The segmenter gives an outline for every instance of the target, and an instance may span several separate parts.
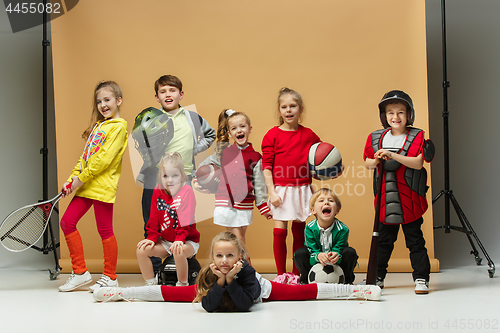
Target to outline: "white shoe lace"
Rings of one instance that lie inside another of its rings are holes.
[[[64,286],[69,285],[72,279],[75,278],[76,274],[75,276],[74,272],[72,272],[69,277],[67,281],[65,282]]]
[[[102,302],[106,303],[110,301],[118,301],[122,300],[128,302],[132,302],[131,300],[124,298],[121,290],[117,292],[110,292],[110,295],[108,296],[103,295],[104,300]]]
[[[363,299],[363,302],[365,302],[368,300],[367,291],[368,290],[353,290],[353,291],[347,298],[347,300],[352,299],[359,299],[359,298]]]

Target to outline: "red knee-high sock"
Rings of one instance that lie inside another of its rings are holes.
[[[197,285],[181,286],[170,286],[162,285],[161,290],[162,296],[165,301],[172,302],[192,302],[195,298],[197,294]]]
[[[80,274],[85,273],[87,269],[84,257],[84,253],[82,240],[78,230],[77,230],[65,236],[66,241],[70,254],[72,265],[73,272],[76,274]]]
[[[293,247],[293,253],[294,253],[300,248],[304,247],[305,239],[304,231],[305,229],[305,222],[292,222]],[[293,265],[293,274],[297,275],[301,275],[298,269],[295,265],[295,262]]]
[[[104,257],[104,274],[108,276],[113,280],[117,279],[116,271],[118,251],[117,241],[115,235],[114,235],[102,241]]]
[[[287,229],[273,228],[273,248],[275,261],[277,270],[277,274],[280,275],[286,273],[286,260],[287,250],[286,245]]]
[[[290,285],[273,282],[271,281],[272,286],[272,290],[270,296],[263,301],[286,301],[288,300],[293,301],[308,300],[312,300],[317,298],[317,284],[297,285]]]

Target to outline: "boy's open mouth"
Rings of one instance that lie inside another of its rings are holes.
[[[244,134],[240,134],[235,137],[239,140],[240,140],[244,138],[246,136]]]
[[[324,206],[326,207],[323,207],[322,212],[323,214],[328,216],[331,215],[332,209],[332,208],[328,206]]]

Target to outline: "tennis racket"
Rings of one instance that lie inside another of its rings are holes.
[[[33,246],[42,236],[45,231],[52,212],[54,207],[64,194],[62,190],[57,196],[47,201],[30,205],[20,208],[13,212],[4,219],[0,226],[0,243],[8,250],[14,252],[21,252]],[[69,183],[66,188],[70,188],[72,183]]]

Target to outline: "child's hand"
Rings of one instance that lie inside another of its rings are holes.
[[[151,247],[155,245],[155,241],[154,243],[153,241],[148,239],[143,239],[145,240],[141,240],[137,245],[138,250],[139,249],[146,250],[147,247],[150,246],[152,246]]]
[[[234,264],[232,269],[226,274],[226,280],[229,285],[232,281],[233,281],[234,277],[241,269],[243,265],[243,262],[240,260]]]
[[[340,258],[338,253],[334,252],[329,252],[327,256],[328,256],[328,259],[329,263],[334,264],[336,264],[339,259]]]
[[[197,181],[197,180],[196,176],[193,180],[192,184],[194,189],[195,189],[201,193],[210,194],[210,191],[207,189],[202,188]]]
[[[324,266],[329,263],[329,257],[327,253],[319,253],[317,257],[321,264]]]
[[[392,159],[394,153],[391,152],[385,149],[380,149],[375,153],[374,157],[379,159],[383,159],[387,161],[391,159]]]
[[[178,254],[176,255],[182,254],[182,253],[184,250],[184,242],[180,241],[174,241],[170,247],[169,250],[172,254]]]
[[[78,177],[79,176],[75,176],[71,178],[73,179],[72,180],[71,191],[73,191],[80,187],[84,184]]]
[[[266,212],[268,213],[264,213],[263,215],[266,219],[270,220],[268,219],[272,219],[273,216],[271,212]]]
[[[269,200],[274,207],[278,207],[282,204],[282,200],[279,195],[278,195],[276,191],[274,191],[270,193],[270,197]]]
[[[226,275],[223,274],[217,267],[214,263],[211,263],[210,266],[209,266],[211,270],[217,277],[218,278],[217,283],[219,286],[224,287],[224,285],[226,281]]]
[[[62,196],[63,198],[67,196],[72,193],[71,185],[70,187],[67,186],[71,183],[67,182],[65,182],[63,185],[63,187],[61,191],[63,192]]]

